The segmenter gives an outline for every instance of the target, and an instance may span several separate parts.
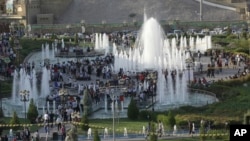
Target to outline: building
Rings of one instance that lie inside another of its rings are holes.
[[[24,26],[25,27],[30,24],[53,24],[57,22],[54,22],[58,19],[63,12],[70,4],[73,0],[0,0],[0,32],[4,31],[8,31],[10,23],[15,23],[18,25]]]
[[[0,31],[2,31],[8,29],[11,22],[14,22],[25,27],[30,24],[32,25],[36,24],[40,25],[47,24],[57,24],[59,20],[60,17],[63,17],[64,11],[69,8],[69,7],[73,1],[74,0],[0,0]],[[237,11],[242,14],[242,19],[248,19],[249,12],[247,4],[246,4],[248,0],[208,0],[206,1],[216,2],[227,5],[229,4],[234,6],[237,7]]]

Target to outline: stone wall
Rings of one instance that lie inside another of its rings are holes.
[[[54,22],[54,18],[53,14],[38,14],[37,17],[37,24],[53,24]]]
[[[73,0],[41,0],[41,14],[54,14],[55,21],[59,18],[61,14],[63,14],[66,9],[67,11],[68,6],[70,5]]]
[[[41,8],[41,1],[43,0],[39,1],[41,0],[32,0],[28,6],[29,19],[28,19],[30,24],[34,24],[37,23],[37,14],[40,14]]]

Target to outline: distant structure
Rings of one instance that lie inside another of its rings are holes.
[[[27,27],[27,25],[32,25],[39,24],[37,25],[48,24],[56,24],[64,14],[66,10],[70,8],[73,4],[74,0],[0,0],[0,32],[10,28],[9,27],[10,23],[14,22],[25,27]],[[240,13],[241,17],[242,20],[246,20],[250,19],[250,2],[247,0],[216,0],[217,3],[219,3],[223,5],[229,5],[237,8],[237,12]],[[202,22],[203,18],[205,12],[201,4],[200,6],[200,17],[199,17]],[[203,0],[198,0],[202,2]],[[214,0],[210,2],[214,2],[215,0]],[[209,1],[211,0],[207,0],[205,1]]]
[[[10,23],[14,21],[14,22],[18,22],[23,25],[34,24],[54,24],[54,22],[67,8],[71,3],[74,0],[0,0],[0,18],[1,22],[6,22]]]

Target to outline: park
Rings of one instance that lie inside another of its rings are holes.
[[[147,140],[154,141],[158,140],[183,141],[229,141],[230,135],[230,126],[236,124],[249,124],[250,110],[249,84],[250,44],[248,26],[246,21],[235,21],[205,22],[201,21],[189,22],[183,22],[175,19],[172,24],[161,23],[157,18],[146,14],[148,9],[144,8],[142,22],[134,21],[130,23],[110,24],[105,21],[100,24],[88,24],[83,20],[79,23],[36,26],[32,25],[23,26],[16,22],[11,22],[6,32],[1,32],[0,65],[0,93],[1,97],[0,124],[1,140],[41,140],[66,141],[89,140],[97,141],[102,140],[118,140],[122,141]],[[136,16],[131,14],[130,18]]]

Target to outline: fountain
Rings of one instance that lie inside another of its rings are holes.
[[[108,54],[110,46],[109,45],[109,40],[108,36],[104,33],[105,34],[96,33],[95,36],[95,48],[94,48],[96,51],[103,50],[104,48],[105,56]]]
[[[17,113],[20,117],[24,117],[24,113],[23,104],[20,100],[19,92],[25,90],[29,91],[30,93],[29,99],[33,98],[32,99],[36,100],[38,96],[37,95],[37,84],[36,86],[37,81],[36,76],[36,72],[35,70],[31,70],[29,73],[28,71],[22,68],[19,70],[15,70],[14,73],[13,78],[12,95],[10,99],[5,99],[3,100],[3,104],[4,114],[7,116],[11,116],[13,111],[16,111]],[[26,106],[29,105],[29,102],[26,102]]]
[[[48,69],[45,67],[43,67],[42,71],[42,75],[41,88],[41,92],[40,97],[44,97],[43,98],[47,97],[50,93],[49,80],[50,80],[49,76],[50,77],[49,73],[50,73]]]
[[[113,70],[114,72],[118,72],[121,67],[124,71],[141,72],[157,72],[157,76],[149,79],[155,79],[157,86],[157,98],[155,102],[155,107],[159,109],[157,110],[166,109],[162,107],[171,108],[178,107],[182,105],[192,105],[193,101],[190,94],[188,90],[187,85],[188,81],[193,80],[193,70],[187,67],[188,60],[191,60],[191,51],[201,51],[203,54],[206,50],[211,48],[211,37],[206,35],[203,39],[198,36],[195,41],[193,37],[190,37],[189,42],[189,47],[186,37],[179,37],[170,39],[166,38],[165,34],[160,25],[155,18],[145,19],[148,16],[144,16],[144,24],[139,32],[135,45],[133,49],[118,51],[116,46],[117,45],[113,44],[113,52],[115,60]],[[148,87],[151,80],[144,81],[144,89]]]
[[[144,23],[138,35],[134,48],[130,48],[126,50],[117,49],[117,45],[113,43],[114,66],[112,68],[112,72],[118,72],[122,67],[125,72],[128,71],[138,73],[145,71],[150,72],[148,73],[157,72],[154,77],[149,78],[153,79],[157,85],[156,89],[157,97],[155,104],[156,110],[160,109],[165,110],[163,106],[178,106],[191,104],[194,99],[189,93],[187,89],[187,80],[193,77],[193,71],[188,69],[186,66],[186,60],[190,58],[190,53],[186,53],[188,48],[192,51],[200,50],[202,53],[211,47],[211,42],[210,44],[211,37],[207,36],[201,39],[198,35],[196,38],[190,37],[188,45],[186,37],[182,37],[167,39],[160,25],[155,18],[151,18],[147,19],[147,16],[144,16]],[[35,66],[35,70],[28,73],[23,69],[14,72],[12,97],[11,99],[11,103],[6,101],[5,106],[10,112],[11,109],[6,107],[16,107],[14,105],[19,108],[14,110],[22,112],[22,104],[17,94],[21,90],[28,90],[32,92],[31,97],[35,99],[36,104],[40,106],[45,112],[45,105],[49,110],[50,105],[46,103],[37,103],[40,99],[44,100],[51,92],[49,84],[50,80],[50,72],[48,64],[45,68],[44,60],[48,59],[51,64],[63,62],[71,59],[60,58],[60,59],[53,57],[54,53],[57,53],[57,40],[52,45],[52,50],[49,49],[49,44],[42,45],[42,51],[31,56],[29,60],[36,62],[36,66],[39,62],[43,65],[39,67]],[[110,51],[108,36],[104,34],[95,33],[95,50],[100,50],[107,55]],[[113,100],[112,105],[108,106],[109,103],[106,94],[105,96],[103,118],[109,117],[113,112],[117,111],[118,107],[118,102]],[[38,93],[36,74],[37,72],[42,74],[41,82],[37,82],[41,84],[40,90]],[[147,79],[142,84],[141,89],[146,90],[150,85],[151,80]],[[125,101],[121,103],[121,114],[127,115],[123,111],[128,105]],[[65,44],[62,38],[60,47],[65,48]],[[53,103],[53,112],[55,112],[55,103]],[[116,90],[116,94],[120,92],[120,90]],[[111,107],[110,113],[108,107]]]
[[[187,75],[185,72],[185,64],[186,56],[185,51],[187,46],[185,38],[181,38],[181,46],[177,46],[177,42],[175,38],[171,39],[167,39],[159,23],[153,18],[149,18],[151,19],[147,19],[143,25],[139,35],[137,38],[134,49],[127,52],[122,52],[118,53],[116,47],[114,47],[113,53],[115,53],[115,61],[114,68],[117,73],[121,67],[124,70],[132,70],[136,72],[147,71],[158,71],[158,76],[154,79],[158,78],[157,83],[158,101],[162,104],[167,104],[186,103],[188,95],[187,90]],[[144,82],[144,88],[148,88],[149,82],[148,80]],[[169,74],[165,76],[166,70]],[[164,92],[168,91],[168,93]]]

